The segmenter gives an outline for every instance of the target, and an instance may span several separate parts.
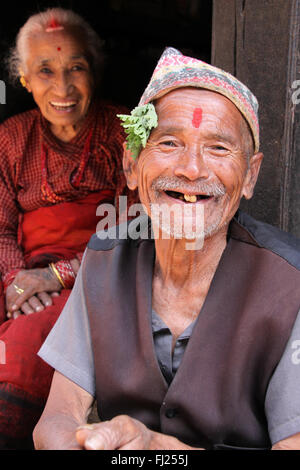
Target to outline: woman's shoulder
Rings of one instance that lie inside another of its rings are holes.
[[[39,134],[40,112],[38,109],[33,109],[10,117],[0,124],[0,140],[1,154],[6,153],[8,158],[13,162],[16,155],[21,155],[26,147],[28,139]]]
[[[8,118],[0,124],[0,132],[23,132],[31,128],[34,124],[38,122],[40,116],[40,112],[38,108],[33,109],[29,110],[10,117]]]

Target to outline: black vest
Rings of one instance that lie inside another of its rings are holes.
[[[228,241],[188,344],[180,366],[169,388],[160,370],[155,353],[151,325],[151,304],[152,278],[155,255],[154,241],[148,240],[100,240],[95,234],[90,241],[82,271],[86,301],[90,322],[95,365],[98,412],[101,420],[108,420],[119,414],[126,414],[140,420],[151,429],[174,436],[188,444],[209,449],[230,446],[250,448],[270,448],[270,443],[264,409],[265,395],[270,378],[282,355],[298,312],[300,302],[300,258],[298,248],[286,242],[289,236],[240,213],[231,223]],[[263,246],[257,239],[264,239]]]

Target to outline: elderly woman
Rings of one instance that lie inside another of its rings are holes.
[[[2,278],[2,325],[0,329],[0,343],[3,347],[0,370],[0,448],[22,448],[32,441],[30,435],[47,397],[53,370],[37,357],[36,353],[61,311],[71,291],[85,246],[97,225],[96,209],[101,202],[115,202],[120,194],[127,195],[126,182],[122,172],[121,149],[124,137],[117,115],[121,108],[95,99],[95,90],[101,64],[101,40],[83,19],[71,11],[59,9],[51,9],[31,17],[20,30],[9,61],[10,71],[33,96],[37,108],[11,118],[0,125],[0,146],[1,150],[0,169],[0,267]],[[135,199],[133,192],[129,197]]]

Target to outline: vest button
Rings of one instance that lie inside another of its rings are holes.
[[[178,411],[178,410],[174,408],[170,408],[166,410],[165,415],[166,417],[172,419],[170,418],[174,418],[177,415]]]

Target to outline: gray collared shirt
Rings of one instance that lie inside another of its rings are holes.
[[[76,278],[77,289],[73,289],[64,309],[39,352],[39,356],[54,368],[91,394],[95,396],[95,385],[94,365],[90,331],[85,299],[83,295],[81,269]],[[300,311],[284,354],[272,377],[266,394],[265,407],[272,444],[300,431],[300,424]],[[177,340],[172,355],[172,335],[169,329],[155,312],[152,312],[152,319],[153,339],[158,362],[162,372],[168,384],[171,382],[179,366],[196,321],[190,324]]]
[[[174,350],[172,355],[172,334],[169,328],[157,314],[153,309],[152,312],[152,328],[154,344],[158,362],[161,370],[168,384],[170,384],[178,369],[180,364],[186,347],[193,330],[196,320],[191,323],[177,339],[175,345]]]

